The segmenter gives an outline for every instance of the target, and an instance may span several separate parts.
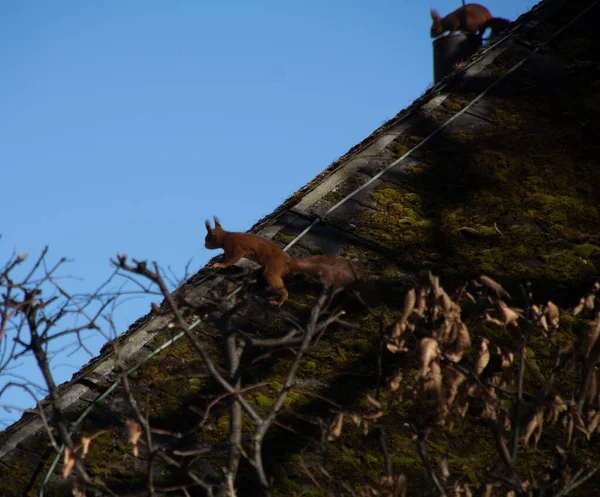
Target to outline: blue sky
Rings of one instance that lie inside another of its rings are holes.
[[[226,229],[244,231],[421,94],[433,82],[429,6],[445,15],[462,4],[441,0],[429,5],[419,1],[245,1],[74,1],[28,2],[9,0],[0,3],[0,189],[4,213],[0,228],[0,266],[14,250],[38,255],[44,245],[50,245],[50,261],[66,256],[74,260],[63,273],[79,278],[64,283],[72,291],[92,290],[110,274],[109,258],[117,252],[156,261],[180,275],[192,257],[191,271],[196,272],[215,252],[203,248],[204,219],[216,213]],[[91,356],[81,351],[67,357],[61,353],[51,362],[57,382],[67,381]],[[490,0],[485,4],[495,16],[514,19],[537,3],[532,0]],[[118,332],[149,310],[149,300],[131,300],[119,307],[115,315]],[[32,401],[18,389],[10,389],[0,403],[29,407]],[[25,359],[18,364],[18,374],[38,380],[33,362]],[[95,354],[106,340],[92,336],[87,344]],[[16,419],[21,413],[0,413],[3,422]]]

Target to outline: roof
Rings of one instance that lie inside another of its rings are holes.
[[[249,230],[284,247],[293,242],[288,253],[297,257],[320,253],[346,255],[369,273],[368,301],[389,319],[402,309],[402,292],[419,281],[422,270],[432,270],[450,287],[485,272],[513,291],[526,283],[542,299],[549,297],[565,307],[597,278],[600,261],[600,171],[597,160],[600,151],[600,102],[598,96],[600,43],[592,15],[578,17],[571,26],[556,35],[590,3],[545,0],[514,22],[509,31],[477,52],[469,61],[367,137]],[[297,393],[291,401],[302,414],[327,409],[313,399],[325,396],[339,403],[373,387],[372,345],[377,342],[376,325],[365,310],[351,314],[361,327],[354,331],[338,329],[324,337],[303,373],[312,401]],[[206,374],[187,339],[181,339],[139,367],[131,376],[139,393],[152,393],[151,413],[157,424],[166,428],[197,422],[197,416],[186,408],[203,390],[194,379]],[[53,459],[38,416],[30,412],[0,434],[0,473],[12,495],[35,495]],[[112,433],[98,437],[87,460],[90,469],[111,484],[125,488],[132,477],[133,457],[126,454],[119,400],[120,385],[83,420],[82,431],[102,426]],[[70,420],[74,420],[118,378],[112,348],[107,346],[60,388],[63,409]],[[285,328],[285,311],[301,317],[314,298],[315,286],[295,278],[288,286],[290,298],[282,310],[268,308],[261,297],[255,298],[238,323],[245,333],[267,336]],[[119,337],[120,353],[127,366],[133,366],[173,336],[166,326],[170,318],[149,312]],[[285,464],[270,460],[280,493],[286,484],[295,491],[307,484],[305,475],[289,466],[299,454],[300,438],[280,433],[272,438],[270,448]],[[173,294],[180,301],[199,299],[213,291],[223,293],[231,280],[227,273],[203,268]],[[348,439],[332,476],[349,479],[357,452],[370,453],[365,441]],[[223,412],[201,443],[220,455],[227,419]],[[399,464],[416,474],[420,462],[403,449],[406,436],[394,433]],[[268,362],[254,379],[280,383],[286,359]],[[474,427],[479,439],[468,446],[481,460],[469,459],[468,465],[485,464],[486,438]],[[251,399],[258,404],[271,402],[268,388]],[[64,491],[59,477],[52,478],[50,489],[58,494]],[[218,355],[218,340],[207,338],[207,346]],[[214,463],[205,462],[206,472],[216,471]],[[455,439],[453,450],[468,449]],[[292,445],[285,450],[278,436]],[[260,284],[251,288],[260,295]]]

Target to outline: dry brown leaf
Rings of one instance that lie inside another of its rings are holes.
[[[488,347],[488,341],[485,337],[480,340],[480,344],[476,361],[475,362],[475,370],[476,374],[480,375],[488,364],[490,359],[490,355]]]
[[[427,309],[426,297],[428,292],[426,288],[420,287],[417,298],[417,303],[414,312],[418,317],[422,317]]]
[[[532,305],[531,308],[532,321],[537,321],[540,326],[546,331],[548,331],[548,327],[547,322],[544,315],[542,313],[537,305]]]
[[[86,492],[76,487],[75,486],[72,490],[72,493],[73,497],[86,497]]]
[[[406,497],[407,491],[407,480],[406,476],[402,473],[401,473],[396,480],[393,497]]]
[[[453,492],[453,496],[456,497],[461,497],[463,493],[464,489],[463,490],[463,485],[458,482],[455,482],[454,485]]]
[[[81,441],[82,449],[82,453],[81,457],[84,458],[87,454],[88,453],[91,441],[91,438],[86,436],[82,436]]]
[[[595,298],[596,296],[592,293],[593,294],[589,294],[585,300],[585,306],[586,310],[591,311],[594,309],[595,305]]]
[[[514,354],[511,350],[505,349],[501,351],[501,365],[502,369],[506,369],[510,367],[514,362]]]
[[[435,304],[434,305],[430,307],[430,319],[433,323],[434,322],[437,320],[441,310],[441,308],[439,305]]]
[[[447,368],[444,375],[448,392],[447,404],[452,404],[456,397],[459,388],[461,384],[465,381],[466,377],[464,374],[451,368]]]
[[[431,271],[428,271],[428,276],[434,295],[436,298],[440,297],[440,292],[441,288],[439,284],[439,277],[432,274]]]
[[[574,428],[575,424],[572,413],[568,413],[566,417],[566,425],[565,442],[564,444],[565,448],[571,447],[570,446],[572,441]]]
[[[352,414],[351,416],[351,420],[357,425],[355,426],[359,426],[362,421],[361,417],[360,416],[356,414]]]
[[[327,439],[329,441],[331,441],[340,436],[342,432],[344,415],[343,413],[338,413],[333,427],[330,432]]]
[[[405,329],[405,327],[402,322],[397,322],[390,328],[392,328],[392,332],[390,336],[391,339],[396,339],[401,336]]]
[[[590,435],[585,426],[581,425],[580,425],[576,423],[575,426],[575,430],[576,434],[579,433],[586,437],[587,440],[589,440]]]
[[[460,320],[460,318],[455,311],[451,319],[447,319],[444,321],[448,322],[449,330],[447,337],[447,344],[454,344],[459,337],[461,324],[464,324]]]
[[[436,422],[439,426],[443,427],[448,424],[452,425],[452,419],[448,417],[450,413],[449,408],[447,403],[440,401],[438,405],[438,414]],[[452,426],[450,426],[448,431],[452,431]]]
[[[502,327],[504,324],[503,322],[489,315],[490,314],[486,312],[484,316],[484,318],[486,322],[490,322]]]
[[[498,283],[487,276],[481,275],[479,279],[480,282],[495,292],[498,297],[504,297],[510,299],[510,294]]]
[[[484,404],[484,408],[481,414],[481,419],[489,419],[493,420],[496,416],[496,409],[498,402],[487,397]]]
[[[582,355],[586,358],[588,357],[597,340],[600,333],[600,311],[596,315],[596,319],[590,324],[584,335],[582,343]]]
[[[522,435],[524,445],[527,445],[531,436],[533,435],[534,431],[538,424],[539,420],[538,414],[531,415],[529,420],[525,427],[524,431]]]
[[[456,363],[460,362],[465,351],[469,349],[472,345],[470,335],[467,326],[461,321],[457,326],[457,337],[452,351],[447,352],[447,357],[452,361]]]
[[[565,342],[560,344],[559,350],[559,354],[561,355],[565,355],[573,350],[573,341],[569,340]]]
[[[572,410],[574,420],[576,425],[583,426],[585,425],[583,418],[581,414],[578,410]]]
[[[445,313],[449,313],[452,310],[453,306],[453,302],[444,290],[441,290],[442,306],[443,309]]]
[[[568,409],[567,405],[564,401],[559,395],[556,394],[550,407],[550,415],[548,420],[551,424],[555,424],[558,419],[559,415],[564,412]]]
[[[436,360],[430,364],[429,372],[424,379],[423,384],[423,392],[431,392],[435,394],[437,399],[441,399],[442,379],[442,375],[441,368],[438,362]]]
[[[397,344],[391,343],[387,343],[386,346],[387,350],[392,353],[397,353],[401,350],[400,349]]]
[[[366,485],[364,491],[360,494],[364,497],[375,497],[379,496],[379,491],[370,485]]]
[[[406,321],[412,313],[414,309],[416,300],[416,293],[414,288],[412,288],[405,294],[403,313],[400,322]]]
[[[537,425],[534,431],[532,439],[533,440],[532,447],[537,449],[537,445],[541,437],[543,430],[543,422],[544,420],[542,411],[541,411],[536,414],[537,421]]]
[[[585,298],[582,297],[579,302],[574,308],[571,315],[576,316],[582,312],[585,307]]]
[[[394,353],[405,352],[409,350],[405,345],[405,341],[403,340],[398,340],[400,341],[393,342],[389,342],[386,344],[386,348],[392,353]]]
[[[591,418],[586,427],[586,429],[589,435],[588,436],[588,441],[590,436],[596,431],[597,431],[598,427],[600,424],[600,411],[595,413],[593,417]]]
[[[494,386],[499,386],[502,382],[503,374],[502,372],[498,372],[493,374],[492,374],[490,378],[489,379]],[[495,393],[493,393],[494,398],[496,397]],[[494,392],[494,390],[492,387],[491,391]]]
[[[483,497],[491,497],[492,495],[493,488],[497,486],[497,484],[490,483],[486,483],[485,488],[485,490],[483,494]]]
[[[380,481],[379,485],[383,487],[390,487],[393,483],[393,478],[389,476],[383,476],[380,480]]]
[[[539,325],[544,329],[544,331],[548,332],[549,328],[546,317],[545,315],[541,315],[538,321]]]
[[[478,383],[473,383],[468,386],[467,392],[470,397],[480,398],[481,396],[482,389]]]
[[[453,320],[448,317],[449,313],[445,315],[442,325],[438,330],[434,330],[431,337],[436,339],[442,343],[452,343],[455,339],[453,331],[454,325]]]
[[[403,373],[399,372],[390,380],[389,385],[391,391],[394,392],[398,390],[400,385],[403,378]]]
[[[559,326],[559,310],[557,306],[552,302],[548,301],[546,308],[546,315],[551,326],[555,328]]]
[[[510,432],[512,425],[511,417],[510,415],[507,411],[503,410],[501,412],[501,420],[503,428],[506,432]]]
[[[368,435],[369,431],[369,423],[367,421],[363,421],[362,425],[363,427],[363,435]]]
[[[126,419],[126,426],[129,444],[132,445],[133,455],[137,457],[139,452],[138,451],[138,442],[142,434],[142,429],[140,425],[136,420],[132,419]]]
[[[375,421],[377,419],[383,416],[384,415],[384,411],[382,410],[380,410],[376,412],[371,414],[367,414],[362,416],[363,420]]]
[[[431,362],[438,358],[440,351],[438,343],[435,339],[427,337],[420,339],[419,347],[420,365],[420,369],[417,378],[422,378],[428,374]]]
[[[446,480],[450,475],[450,474],[447,457],[442,457],[439,464],[439,469],[443,480]]]
[[[63,478],[67,478],[73,470],[75,462],[75,458],[71,448],[69,447],[65,447],[63,461],[64,466],[63,467]]]
[[[468,410],[469,406],[468,396],[466,395],[458,395],[456,399],[454,404],[456,412],[460,417],[464,418]]]
[[[381,409],[381,403],[369,394],[367,394],[366,397],[369,403],[378,408],[379,409]]]
[[[502,317],[503,325],[507,326],[514,323],[518,320],[520,316],[516,311],[509,307],[501,300],[498,303],[499,309]]]

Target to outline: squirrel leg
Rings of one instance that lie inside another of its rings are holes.
[[[277,291],[280,295],[279,299],[270,301],[271,304],[279,306],[284,303],[288,296],[288,292],[284,285],[282,277],[279,275],[275,274],[265,271],[264,276],[266,283],[272,288]]]
[[[225,255],[225,260],[224,258],[223,262],[218,262],[213,264],[213,268],[226,268],[231,266],[237,262],[241,259],[241,256],[237,255]]]
[[[284,287],[276,290],[280,292],[280,298],[276,300],[272,300],[269,302],[273,305],[280,306],[284,303],[288,296],[288,292]]]

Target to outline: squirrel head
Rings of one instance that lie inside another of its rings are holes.
[[[217,217],[213,216],[215,227],[211,228],[209,220],[204,221],[207,231],[205,239],[205,247],[208,249],[216,249],[222,247],[222,242],[223,236],[225,232],[222,228],[220,223]]]
[[[430,32],[431,38],[434,38],[438,36],[443,33],[442,19],[440,18],[439,14],[435,9],[431,9],[430,14],[433,21]]]

